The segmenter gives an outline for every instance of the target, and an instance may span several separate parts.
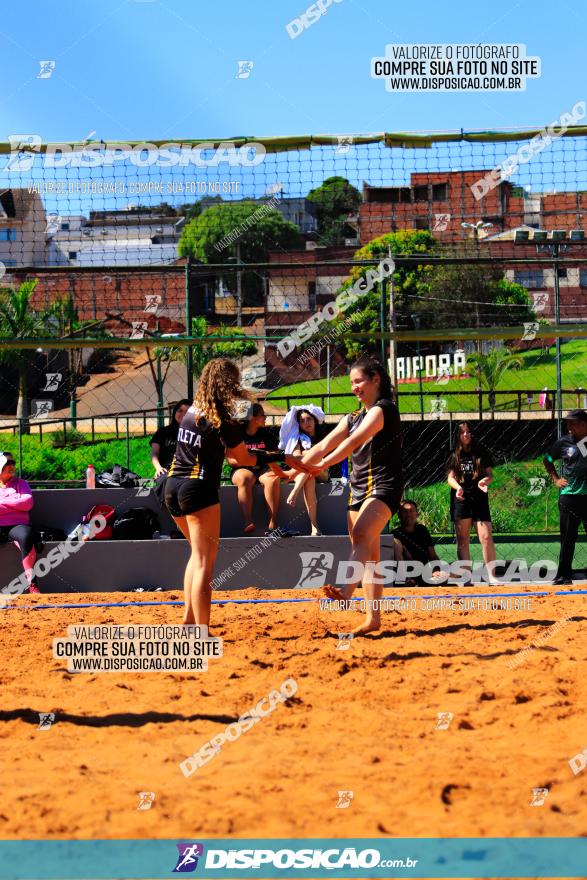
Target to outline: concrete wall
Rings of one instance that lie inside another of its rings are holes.
[[[182,590],[185,567],[189,556],[189,545],[183,540],[126,541],[91,541],[38,581],[43,593],[64,593],[126,591],[141,587],[145,589]],[[302,577],[309,572],[308,564],[315,560],[327,569],[327,583],[330,572],[334,583],[338,562],[348,559],[350,551],[349,537],[331,537],[278,539],[263,547],[257,538],[222,539],[214,572],[219,591],[251,587],[262,589],[310,588],[312,584]],[[21,575],[20,555],[12,545],[0,545],[0,588]],[[383,558],[390,559],[391,536],[382,536]],[[45,546],[42,558],[56,545],[50,543]]]
[[[281,538],[262,544],[267,518],[261,488],[256,486],[254,494],[254,517],[259,526],[251,536],[241,537],[243,522],[234,487],[221,487],[221,542],[214,576],[222,579],[220,589],[252,587],[264,589],[294,587],[302,573],[300,553],[332,553],[332,565],[348,557],[350,544],[346,532],[346,500],[348,488],[339,483],[318,484],[318,505],[320,526],[330,537]],[[90,541],[38,582],[43,592],[83,592],[125,590],[141,587],[148,589],[182,589],[184,572],[190,552],[187,541],[181,539],[141,541]],[[58,528],[69,534],[95,504],[110,504],[120,513],[132,507],[148,507],[158,514],[163,535],[176,527],[166,510],[160,508],[153,492],[143,495],[141,489],[98,489],[92,490],[49,490],[36,492],[32,518],[33,525]],[[285,502],[292,487],[282,486],[279,523],[309,536],[310,526],[302,498],[293,510]],[[22,573],[20,555],[14,545],[0,545],[0,589]],[[56,545],[48,542],[41,555],[42,559]]]
[[[150,490],[144,495],[145,489],[116,489],[96,488],[95,490],[77,489],[42,490],[33,492],[35,503],[31,517],[32,525],[63,529],[68,535],[80,522],[82,517],[96,504],[107,504],[122,512],[133,507],[147,507],[153,510],[159,518],[162,533],[168,534],[176,528],[166,509],[160,507],[154,493]],[[323,532],[330,535],[343,535],[347,534],[346,510],[348,487],[337,481],[317,485],[318,509],[318,520]],[[236,486],[220,487],[221,518],[221,537],[241,537],[243,533],[243,518],[238,503]],[[289,527],[298,531],[303,535],[310,535],[310,524],[303,499],[299,498],[293,509],[285,502],[293,486],[282,484],[279,512],[279,525]],[[261,487],[257,485],[254,489],[254,505],[253,516],[257,527],[251,536],[262,536],[267,528],[268,514]]]

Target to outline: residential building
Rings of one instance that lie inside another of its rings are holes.
[[[183,217],[161,215],[154,211],[91,211],[89,219],[79,216],[62,216],[52,217],[48,265],[95,266],[131,266],[151,264],[167,264],[175,262],[178,256],[177,248],[183,225],[185,221]]]
[[[44,206],[39,194],[31,192],[24,188],[0,189],[0,261],[6,268],[42,265],[46,259],[46,216]]]

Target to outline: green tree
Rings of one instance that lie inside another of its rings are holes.
[[[0,288],[0,363],[10,368],[16,369],[18,373],[18,399],[16,417],[22,420],[21,424],[23,433],[29,433],[30,427],[28,422],[29,410],[27,386],[27,370],[35,356],[35,351],[31,349],[6,348],[1,345],[2,341],[15,341],[48,336],[46,315],[32,310],[31,297],[39,279],[35,279],[22,283],[18,289]]]
[[[204,197],[194,202],[185,204],[177,207],[176,211],[177,215],[184,216],[187,222],[199,216],[202,212],[216,203],[222,203],[223,199],[221,195],[213,195]]]
[[[303,246],[303,239],[297,227],[285,220],[277,210],[251,201],[242,201],[212,205],[184,226],[178,246],[180,256],[191,256],[204,263],[225,263],[236,255],[236,245],[239,245],[241,261],[245,263],[263,262],[271,249],[291,249]]]
[[[237,291],[239,277],[235,269],[236,260],[245,265],[241,272],[243,304],[257,304],[263,299],[265,278],[261,273],[246,269],[246,264],[266,261],[269,250],[289,250],[303,247],[303,239],[297,227],[285,220],[277,210],[267,207],[267,203],[246,202],[227,202],[209,207],[185,225],[178,246],[180,256],[191,256],[203,263],[222,263],[227,265],[227,270],[221,274],[231,291]]]
[[[503,268],[485,264],[462,263],[433,266],[419,285],[412,311],[420,316],[422,327],[434,328],[506,326],[519,325],[534,318],[534,312],[531,301],[525,288],[518,284],[510,282],[503,277]]]
[[[477,377],[481,387],[485,388],[489,393],[489,402],[493,413],[495,409],[495,392],[503,376],[508,370],[521,368],[523,364],[522,358],[509,352],[506,347],[500,348],[494,347],[486,354],[475,353],[468,356],[467,362],[470,369]]]
[[[310,190],[306,198],[317,206],[317,221],[321,244],[336,244],[344,239],[344,225],[346,216],[357,212],[362,200],[361,194],[346,178],[339,176],[328,177],[319,187]]]
[[[397,232],[385,234],[376,238],[356,251],[354,261],[369,259],[380,260],[392,254],[422,255],[422,263],[396,268],[393,277],[396,326],[402,326],[409,318],[410,298],[418,293],[422,280],[430,270],[425,260],[426,255],[433,254],[437,247],[436,239],[427,231],[402,230]],[[348,315],[341,316],[336,322],[339,326],[343,321],[352,319],[351,331],[365,333],[365,338],[357,340],[345,340],[345,352],[348,359],[354,359],[369,349],[378,354],[380,346],[379,341],[368,342],[369,335],[380,330],[381,286],[378,282],[371,291],[360,298],[348,311]],[[375,267],[366,265],[353,267],[349,278],[341,285],[341,290],[351,287],[364,277],[369,269]],[[389,315],[389,284],[388,282],[384,305],[385,315]]]

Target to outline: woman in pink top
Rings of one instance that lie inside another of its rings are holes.
[[[13,541],[20,551],[30,593],[39,593],[40,591],[34,580],[33,569],[36,559],[33,530],[30,525],[30,517],[29,512],[33,506],[32,492],[27,482],[15,476],[15,460],[10,452],[0,452],[0,541]]]

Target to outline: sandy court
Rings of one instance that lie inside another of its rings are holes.
[[[326,612],[316,603],[213,606],[213,633],[224,640],[224,658],[211,662],[208,672],[67,674],[64,661],[52,659],[52,638],[65,635],[68,624],[147,624],[180,622],[180,607],[93,608],[35,611],[21,609],[25,605],[73,600],[58,595],[18,598],[17,609],[2,612],[0,737],[4,780],[0,817],[0,836],[4,839],[262,837],[442,837],[579,836],[587,834],[587,771],[574,776],[567,761],[587,746],[585,711],[587,704],[585,596],[534,598],[531,610],[385,612],[382,633],[354,641],[342,651],[336,635],[361,621],[361,612]],[[297,681],[298,692],[186,780],[178,764],[289,677]],[[507,665],[517,653],[564,618],[570,618],[549,638],[526,653],[515,670]],[[129,594],[82,595],[78,601],[129,601]],[[136,810],[140,791],[156,793],[151,810]],[[542,807],[530,806],[533,787],[550,789]],[[38,712],[56,713],[50,730],[39,730]],[[337,808],[338,791],[353,791],[350,807]],[[440,712],[453,714],[447,729],[436,729]],[[237,593],[239,598],[269,595],[251,590]],[[145,594],[137,602],[158,599],[162,594]],[[163,599],[180,599],[180,593],[165,593]],[[237,594],[219,593],[216,598],[237,598]],[[313,595],[297,590],[294,598]]]

